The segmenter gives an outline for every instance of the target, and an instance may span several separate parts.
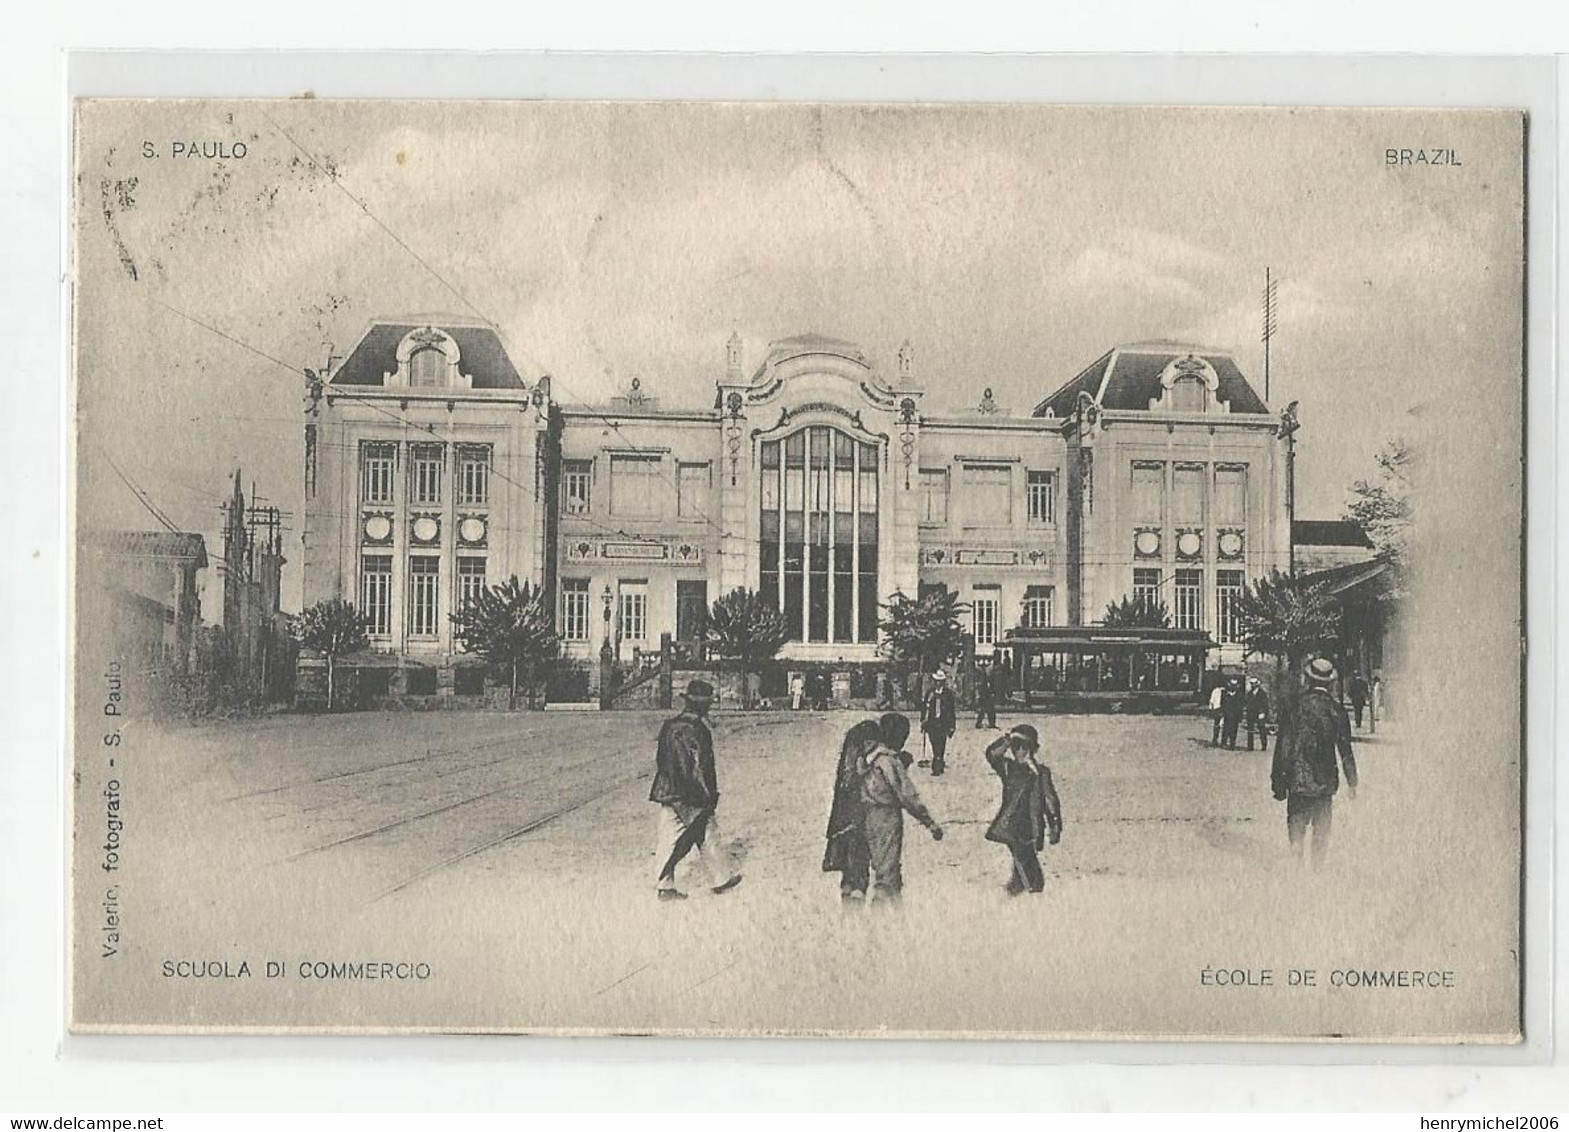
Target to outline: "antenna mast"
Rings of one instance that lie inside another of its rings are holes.
[[[1278,279],[1273,277],[1270,268],[1266,266],[1266,281],[1263,300],[1263,320],[1262,339],[1264,350],[1264,399],[1267,405],[1270,401],[1271,369],[1271,342],[1277,328],[1277,297]]]

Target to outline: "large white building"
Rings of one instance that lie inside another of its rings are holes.
[[[710,602],[738,586],[772,595],[794,631],[785,658],[850,663],[876,660],[878,607],[892,595],[945,585],[967,603],[976,645],[983,653],[1015,628],[1092,625],[1120,597],[1147,594],[1165,601],[1175,627],[1208,632],[1220,645],[1210,663],[1241,659],[1232,601],[1248,581],[1289,563],[1292,422],[1274,417],[1226,352],[1164,341],[1113,348],[1067,383],[1042,381],[1043,398],[1024,414],[997,405],[982,375],[921,373],[908,343],[883,368],[853,343],[811,334],[779,340],[751,359],[738,337],[716,349],[711,403],[673,406],[636,385],[604,405],[557,401],[547,379],[521,376],[492,328],[464,319],[436,316],[375,322],[310,392],[306,425],[305,603],[336,595],[354,601],[371,623],[373,647],[416,666],[450,667],[456,650],[449,616],[475,588],[516,575],[549,591],[568,655],[587,660],[608,640],[620,655],[697,635]],[[927,411],[924,387],[972,388],[974,407],[957,413]]]

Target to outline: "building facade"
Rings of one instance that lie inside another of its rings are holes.
[[[474,589],[515,575],[547,589],[568,656],[588,661],[607,643],[618,656],[700,636],[705,612],[718,596],[740,587],[771,595],[793,630],[787,660],[876,661],[879,604],[943,585],[969,605],[970,628],[983,655],[1011,629],[1095,624],[1108,604],[1131,594],[1162,599],[1176,627],[1209,632],[1220,645],[1212,664],[1242,659],[1233,601],[1252,578],[1289,565],[1292,419],[1276,419],[1226,353],[1163,341],[1114,348],[1024,413],[1009,413],[978,380],[974,408],[956,414],[925,411],[922,379],[974,381],[969,375],[921,375],[908,343],[885,370],[853,343],[812,334],[776,341],[750,366],[738,336],[726,343],[710,404],[667,405],[637,383],[604,405],[554,400],[548,379],[524,380],[493,330],[465,320],[435,317],[373,323],[345,359],[309,385],[306,407],[305,601],[347,597],[368,617],[374,648],[414,663],[450,664],[455,652],[449,616]]]

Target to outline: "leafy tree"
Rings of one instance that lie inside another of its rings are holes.
[[[705,628],[705,639],[718,655],[737,660],[742,668],[745,688],[744,699],[750,705],[750,674],[776,655],[789,636],[785,620],[773,600],[755,591],[738,588],[715,600],[710,609]]]
[[[1101,621],[1104,626],[1115,628],[1170,628],[1169,612],[1165,603],[1158,598],[1144,595],[1134,597],[1123,597],[1120,601],[1109,603]]]
[[[888,603],[881,605],[886,614],[879,624],[882,636],[881,650],[906,679],[913,673],[932,671],[964,653],[966,633],[959,616],[969,609],[968,603],[959,602],[955,593],[940,587],[915,600],[900,592],[893,593]]]
[[[352,603],[336,598],[320,600],[291,621],[291,632],[300,645],[323,653],[327,662],[327,711],[333,710],[335,699],[335,666],[341,656],[367,648],[368,642],[366,621]]]
[[[1351,489],[1345,517],[1357,522],[1369,536],[1381,558],[1390,563],[1397,580],[1396,589],[1404,569],[1413,519],[1411,496],[1411,474],[1414,455],[1405,439],[1397,437],[1386,442],[1376,456],[1378,471],[1373,479],[1356,479]]]
[[[520,681],[535,686],[558,657],[560,644],[543,590],[529,583],[522,583],[514,576],[502,583],[484,588],[451,617],[457,639],[468,650],[481,656],[495,669],[509,674],[509,707],[516,709]]]
[[[1269,576],[1258,579],[1237,600],[1236,610],[1240,619],[1243,637],[1249,651],[1276,657],[1295,672],[1312,652],[1335,641],[1340,627],[1340,609],[1325,585],[1305,581],[1303,577],[1273,571]]]

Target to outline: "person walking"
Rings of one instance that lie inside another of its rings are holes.
[[[870,858],[865,826],[865,804],[862,798],[862,781],[867,755],[880,741],[880,725],[876,721],[864,720],[852,725],[843,739],[835,776],[832,801],[826,834],[827,841],[822,867],[823,871],[840,873],[841,901],[864,900],[869,882]]]
[[[1369,687],[1367,682],[1360,673],[1353,676],[1348,689],[1354,715],[1354,721],[1356,729],[1361,729],[1363,725],[1364,712],[1369,700]]]
[[[984,756],[1003,784],[1000,808],[985,835],[987,840],[1007,845],[1012,857],[1012,871],[1005,890],[1011,895],[1043,892],[1044,876],[1039,856],[1046,843],[1059,844],[1062,831],[1061,806],[1049,769],[1038,762],[1039,739],[1035,727],[1021,723],[988,745]]]
[[[1257,733],[1260,751],[1268,751],[1270,704],[1268,695],[1259,679],[1253,678],[1249,682],[1246,700],[1246,722],[1248,750],[1253,752],[1255,735]]]
[[[1288,842],[1301,859],[1309,829],[1312,835],[1312,862],[1320,865],[1327,854],[1332,826],[1333,800],[1341,780],[1336,756],[1343,767],[1349,796],[1354,800],[1359,779],[1353,752],[1350,721],[1345,709],[1332,694],[1338,673],[1328,658],[1315,658],[1304,669],[1305,686],[1284,714],[1272,761],[1271,782],[1274,799],[1286,802]]]
[[[945,771],[945,756],[947,743],[956,731],[955,703],[953,693],[946,685],[946,674],[940,668],[932,674],[932,686],[923,704],[921,722],[922,729],[932,747],[931,774],[940,777]]]
[[[732,869],[715,814],[719,798],[712,735],[707,719],[714,695],[713,686],[704,680],[692,680],[683,693],[684,709],[664,723],[658,735],[655,773],[649,797],[657,805],[658,895],[661,900],[678,900],[687,898],[676,886],[675,873],[680,862],[696,847],[714,893],[724,893],[734,888],[743,877]]]
[[[976,729],[988,728],[996,730],[995,689],[995,679],[991,666],[983,665],[977,668],[975,679]]]
[[[1211,692],[1209,703],[1209,710],[1212,720],[1212,748],[1220,745],[1222,722],[1223,717],[1222,710],[1224,699],[1225,688],[1223,680],[1218,680]]]
[[[790,679],[789,688],[791,699],[791,709],[798,712],[802,707],[805,691],[805,681],[802,673],[796,672],[791,675]]]
[[[1235,750],[1237,745],[1238,732],[1246,711],[1246,696],[1241,676],[1235,676],[1227,685],[1222,695],[1221,712],[1222,719],[1221,742],[1225,748]]]
[[[927,809],[907,771],[903,746],[910,732],[909,721],[900,713],[887,713],[878,722],[877,742],[865,748],[862,758],[860,781],[860,794],[869,867],[873,883],[872,894],[875,899],[887,903],[897,903],[902,895],[903,814],[907,813],[927,828],[934,840],[942,840],[944,830]]]

